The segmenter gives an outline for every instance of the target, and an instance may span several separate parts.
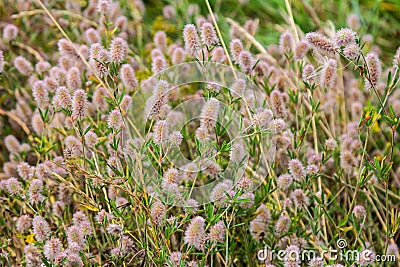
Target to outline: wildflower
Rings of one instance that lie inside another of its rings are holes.
[[[14,60],[14,65],[17,70],[23,75],[27,76],[33,72],[33,67],[31,63],[25,58],[21,56],[17,56]]]
[[[74,91],[80,88],[81,88],[82,83],[81,76],[81,72],[78,68],[74,67],[73,67],[68,71],[67,76],[67,81],[66,79],[68,89],[69,89],[72,91]]]
[[[204,105],[201,112],[201,120],[200,127],[207,130],[210,130],[214,128],[216,124],[219,110],[219,102],[217,99],[211,98]]]
[[[33,231],[35,235],[35,239],[39,241],[43,241],[47,239],[51,234],[51,230],[49,225],[45,219],[42,216],[38,215],[34,217],[32,223],[33,227]]]
[[[72,105],[72,99],[70,94],[67,88],[62,86],[57,88],[55,96],[53,99],[53,106],[54,104],[54,100],[57,99],[57,106],[59,106],[61,108],[70,109]]]
[[[230,43],[230,51],[233,58],[235,62],[239,62],[239,56],[240,54],[243,50],[243,46],[242,42],[238,39],[233,39]]]
[[[170,183],[170,184],[174,183],[178,183],[179,181],[179,174],[177,169],[173,168],[170,168],[164,173],[163,178],[163,183]]]
[[[194,218],[193,218],[190,223],[185,232],[184,239],[185,244],[191,245],[195,247],[196,249],[200,250],[204,250],[204,237],[205,231],[204,229],[205,225],[205,221],[202,217],[198,216]]]
[[[314,66],[310,64],[306,64],[303,69],[302,76],[303,81],[310,83],[314,82],[315,81],[315,77],[313,77],[314,73]]]
[[[319,167],[317,165],[313,164],[309,164],[306,169],[306,173],[310,175],[316,175],[319,171]]]
[[[337,46],[345,46],[350,44],[355,43],[357,37],[355,32],[352,30],[348,28],[343,28],[339,30],[338,30],[335,35],[334,40]]]
[[[7,40],[11,40],[15,39],[18,33],[18,29],[15,25],[11,24],[7,24],[3,29],[3,38]]]
[[[284,101],[284,99],[281,93],[276,89],[271,92],[270,99],[272,110],[275,115],[280,118],[285,118],[287,117],[287,113]]]
[[[74,136],[67,136],[64,141],[66,148],[70,150],[72,154],[72,156],[76,156],[81,154],[82,150],[82,145],[81,141]]]
[[[357,262],[358,266],[370,266],[374,264],[376,256],[376,253],[373,251],[369,249],[364,249],[360,252],[359,253],[357,258]]]
[[[37,106],[42,108],[46,106],[48,104],[49,100],[48,89],[46,85],[43,81],[36,81],[32,89],[32,94],[37,105]]]
[[[101,40],[101,38],[98,31],[96,29],[92,28],[88,28],[84,33],[85,38],[88,44],[99,43]]]
[[[109,0],[102,0],[98,1],[97,9],[100,13],[104,14],[108,14],[107,15],[111,12],[111,8],[112,8],[111,4]]]
[[[195,214],[197,210],[198,204],[199,203],[195,200],[193,199],[190,199],[186,200],[183,206],[184,206],[185,213],[186,212],[190,214]]]
[[[89,147],[94,147],[98,142],[98,137],[96,133],[92,131],[88,131],[85,136],[85,144]]]
[[[27,265],[27,267],[32,267],[39,266],[42,264],[41,255],[38,250],[34,245],[30,245],[30,244],[26,246],[25,245],[24,252],[25,256]]]
[[[115,176],[116,174],[116,169],[117,171],[121,169],[121,164],[118,158],[114,156],[112,156],[108,158],[107,163],[107,171],[109,176]]]
[[[42,180],[36,179],[32,180],[29,187],[29,202],[32,203],[37,203],[43,201],[44,197],[41,194],[43,190],[43,184]]]
[[[132,238],[128,236],[124,235],[123,235],[120,240],[121,245],[120,246],[120,251],[122,255],[127,255],[133,251],[134,247],[134,242]]]
[[[87,108],[87,97],[85,91],[81,89],[74,91],[74,93],[72,105],[72,116],[74,119],[81,120],[86,116]]]
[[[308,42],[305,40],[301,40],[296,46],[294,52],[294,59],[297,60],[302,60],[305,56],[309,49]]]
[[[252,188],[253,184],[253,183],[249,176],[248,175],[244,175],[239,181],[236,186],[237,186],[237,188],[244,191],[248,191]]]
[[[324,261],[321,259],[318,258],[314,258],[310,260],[308,264],[309,267],[323,267],[324,265]]]
[[[156,57],[161,57],[165,59],[165,57],[163,53],[159,48],[156,48],[152,50],[151,53],[151,60],[152,58],[153,62]]]
[[[334,43],[328,38],[327,37],[316,32],[311,32],[306,34],[306,39],[307,41],[313,49],[322,54],[330,56],[333,56],[336,50],[336,47]]]
[[[162,225],[164,222],[166,214],[166,208],[159,200],[152,205],[150,216],[153,222],[157,225]]]
[[[254,205],[254,194],[250,192],[246,192],[237,198],[238,200],[242,200],[241,201],[239,204],[242,208],[247,209],[249,209],[253,207]],[[247,201],[242,201],[245,200]]]
[[[74,226],[70,226],[67,230],[67,237],[68,245],[70,246],[75,243],[77,246],[78,244],[78,249],[79,251],[82,250],[85,242],[84,236],[80,227],[73,225]]]
[[[119,28],[122,32],[125,32],[127,28],[128,24],[128,19],[124,16],[119,16],[119,17],[115,19],[115,26]],[[120,36],[122,37],[121,33]],[[124,39],[126,39],[125,36]]]
[[[320,85],[329,88],[333,88],[335,85],[337,78],[337,64],[336,60],[330,58],[327,64],[324,68],[321,74],[320,79]]]
[[[244,25],[243,28],[252,35],[255,35],[256,32],[258,27],[258,22],[255,20],[246,20]]]
[[[189,267],[198,267],[199,266],[195,261],[191,261],[189,262],[188,262],[186,266]]]
[[[238,60],[240,66],[243,71],[248,74],[249,73],[251,72],[254,64],[254,59],[251,54],[250,52],[244,50],[240,52]]]
[[[78,211],[73,214],[73,220],[72,220],[74,225],[78,226],[82,223],[86,221],[88,221],[88,217],[87,216],[84,212],[80,211]]]
[[[300,260],[300,248],[294,245],[291,245],[286,248],[284,260],[285,262],[285,266],[299,266]]]
[[[220,176],[221,174],[222,169],[221,168],[217,162],[209,160],[207,160],[207,166],[204,170],[203,168],[203,173],[211,177],[212,178],[216,178]]]
[[[237,97],[243,97],[246,89],[246,81],[243,79],[238,78],[231,86],[230,89],[235,93]]]
[[[285,129],[286,129],[287,126],[284,120],[277,118],[279,119],[273,119],[270,124],[270,127],[274,133],[277,133]]]
[[[174,7],[170,5],[166,5],[163,9],[162,14],[163,12],[163,16],[167,19],[171,19],[175,17],[176,16],[176,12]]]
[[[176,146],[180,146],[181,142],[182,142],[183,136],[179,131],[175,131],[171,133],[169,137],[169,141],[172,145]]]
[[[226,57],[224,49],[222,47],[218,46],[213,49],[211,53],[212,57],[212,60],[216,62],[223,63],[226,59]]]
[[[167,102],[169,94],[169,84],[165,81],[162,80],[158,81],[154,87],[152,97],[149,98],[146,103],[145,114],[147,116],[150,118],[156,118],[161,115],[160,114],[162,106],[164,106]]]
[[[94,90],[92,98],[94,104],[96,108],[103,111],[108,109],[108,103],[106,99],[107,95],[108,97],[108,92],[106,88],[102,87],[98,87],[98,88]]]
[[[273,116],[273,114],[271,110],[267,109],[262,109],[262,110],[256,113],[254,117],[254,121],[258,126],[263,128],[263,127],[267,126],[268,123],[272,122]]]
[[[62,38],[64,39],[60,39],[57,44],[58,45],[58,49],[61,55],[64,56],[68,56],[74,59],[78,59],[80,58],[79,54],[78,54],[74,44],[73,44],[66,39]]]
[[[182,174],[181,176],[183,180],[188,181],[193,181],[197,175],[197,174],[198,169],[195,163],[191,162],[190,162],[185,165],[181,167]]]
[[[83,267],[84,265],[84,264],[79,254],[75,253],[68,253],[67,260],[65,263],[66,266],[69,267]]]
[[[399,249],[397,244],[393,243],[389,244],[386,251],[386,255],[393,255],[397,257],[399,257]]]
[[[281,52],[281,53],[286,54],[292,51],[293,47],[293,37],[291,33],[289,32],[283,32],[280,37],[279,44]]]
[[[112,220],[114,216],[113,215],[108,213],[103,209],[99,211],[95,218],[96,222],[100,224],[104,224],[111,221]]]
[[[3,51],[1,49],[0,51],[0,73],[3,73],[4,71],[4,64],[5,64]]]
[[[120,73],[121,80],[125,88],[127,93],[130,92],[138,87],[138,82],[135,76],[135,73],[131,65],[127,64],[124,64],[121,66]]]
[[[111,62],[117,63],[121,63],[126,58],[128,51],[128,46],[126,42],[126,41],[119,37],[116,37],[111,41],[109,53],[109,57]]]
[[[123,126],[123,120],[120,111],[117,109],[113,109],[115,110],[111,111],[108,117],[107,123],[108,127],[113,128],[117,130],[121,129]]]
[[[305,178],[306,174],[303,164],[297,159],[293,159],[289,161],[288,167],[290,172],[292,176],[296,181],[300,181]]]
[[[19,217],[16,223],[16,228],[18,232],[23,233],[24,233],[31,227],[32,223],[32,218],[28,215],[23,215]]]
[[[70,204],[72,201],[71,193],[71,189],[64,183],[60,183],[60,184],[58,188],[58,200],[62,201],[66,205]]]
[[[287,233],[290,227],[291,221],[289,217],[283,214],[282,214],[277,221],[274,228],[277,233],[282,235]]]
[[[162,56],[158,56],[152,59],[152,72],[154,73],[158,73],[167,68],[168,66],[166,61],[164,57]]]
[[[199,38],[197,32],[196,26],[192,24],[186,24],[183,31],[183,35],[185,46],[185,48],[188,54],[194,57],[196,56],[198,51],[200,47],[199,42]]]
[[[21,147],[21,145],[17,138],[13,135],[7,135],[4,139],[4,143],[7,149],[10,153],[18,153]]]
[[[366,211],[364,207],[360,205],[356,205],[353,210],[353,214],[356,219],[362,222],[366,217]]]
[[[186,56],[185,50],[180,47],[177,47],[172,53],[171,61],[174,65],[179,64],[185,62]]]
[[[277,184],[280,189],[285,191],[286,190],[289,188],[292,183],[293,180],[292,175],[288,174],[281,174],[277,179]]]
[[[365,89],[369,90],[370,89],[377,86],[379,80],[382,73],[382,69],[381,62],[377,55],[374,53],[368,53],[365,57],[366,64],[368,69],[367,68],[368,73],[365,75],[367,75],[365,79]]]
[[[309,199],[306,194],[305,194],[303,190],[299,189],[295,189],[291,194],[291,198],[297,207],[300,208],[307,207],[309,204]]]
[[[208,239],[212,242],[223,242],[225,239],[225,232],[226,230],[225,225],[223,221],[219,221],[211,227],[208,235]]]
[[[39,73],[39,74],[43,74],[46,70],[50,69],[51,66],[49,62],[42,60],[44,61],[39,61],[35,66],[35,71]]]
[[[345,151],[341,151],[340,156],[340,163],[342,167],[345,171],[347,173],[351,173],[353,169],[356,165],[356,161],[354,156],[352,152],[348,150],[343,150]]]
[[[160,145],[168,139],[168,125],[165,120],[160,120],[155,123],[153,130],[153,139],[155,143],[155,144]]]
[[[360,24],[360,20],[357,14],[352,13],[348,15],[347,20],[347,24],[351,29],[355,30],[359,29],[361,25]]]
[[[235,142],[234,144],[233,142],[230,152],[230,160],[235,163],[242,163],[242,162],[245,158],[247,154],[247,152],[242,142]]]
[[[15,177],[10,177],[12,178],[8,178],[6,185],[6,187],[8,191],[11,195],[21,195],[23,190],[23,189],[20,183]]]
[[[395,72],[398,67],[399,69],[400,59],[400,46],[396,51],[396,52],[393,59],[393,68]],[[1,71],[1,63],[0,64],[0,73]],[[1,59],[0,61],[1,62]]]
[[[46,242],[44,246],[44,254],[47,260],[52,261],[54,261],[56,257],[57,254],[61,252],[62,248],[62,244],[59,238],[52,238],[47,241]]]
[[[267,224],[264,222],[256,220],[252,220],[250,223],[250,232],[252,236],[255,240],[259,241],[265,238],[267,233]]]
[[[153,40],[156,47],[163,51],[167,48],[167,37],[165,32],[163,31],[159,31],[155,33]]]
[[[57,217],[62,218],[64,213],[65,207],[65,206],[64,202],[57,200],[59,201],[55,201],[52,205],[52,208],[53,212]]]
[[[219,41],[215,31],[214,27],[211,23],[207,22],[205,24],[204,22],[200,28],[201,37],[202,41],[205,45],[210,47],[217,44]]]
[[[182,257],[182,253],[178,251],[176,251],[171,253],[170,258],[169,258],[173,265],[171,266],[180,266],[181,259]]]

